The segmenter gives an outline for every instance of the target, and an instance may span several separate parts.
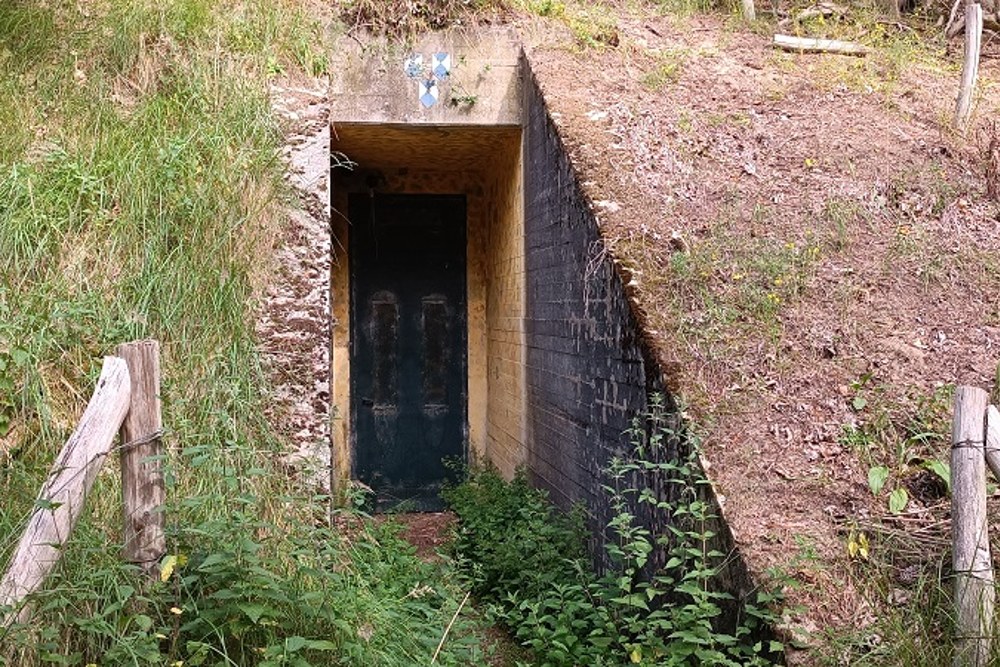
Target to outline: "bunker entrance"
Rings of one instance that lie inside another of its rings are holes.
[[[349,156],[355,167],[332,171],[334,258],[332,270],[333,404],[338,411],[333,426],[334,483],[339,489],[355,480],[374,491],[378,509],[441,510],[439,490],[450,472],[444,461],[491,462],[510,475],[525,461],[524,290],[523,275],[524,249],[520,126],[436,126],[347,123],[336,125],[332,149]]]
[[[466,238],[466,203],[464,195],[373,194],[350,196],[348,212],[354,228],[350,236],[351,312],[351,418],[355,433],[355,476],[377,492],[378,508],[403,504],[412,509],[439,510],[439,490],[448,473],[446,460],[464,461],[467,447],[466,400],[467,377]]]
[[[670,396],[652,401],[666,386],[657,355],[630,301],[623,276],[608,251],[587,188],[596,184],[581,181],[528,58],[502,36],[429,34],[406,54],[344,43],[346,55],[331,84],[331,152],[349,158],[352,167],[332,169],[331,363],[331,455],[333,487],[339,491],[354,481],[373,487],[382,509],[403,503],[408,509],[434,509],[445,470],[440,459],[456,453],[473,464],[489,463],[510,479],[519,468],[560,507],[585,506],[596,566],[607,567],[606,528],[618,511],[605,492],[608,462],[631,451],[633,428],[650,437],[652,406],[663,406],[675,426],[679,419]],[[652,535],[670,535],[671,513],[631,507]],[[718,588],[737,593],[748,580],[741,560],[735,557],[718,577]],[[660,508],[673,506],[683,485],[665,475],[651,481]],[[678,461],[682,453],[680,436],[668,433],[658,455],[663,463]],[[733,546],[722,524],[713,547],[727,554]],[[652,569],[669,555],[663,549],[648,561]]]

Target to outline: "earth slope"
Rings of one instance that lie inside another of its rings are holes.
[[[951,386],[961,384],[993,386],[1000,342],[1000,227],[997,206],[987,198],[982,153],[992,136],[984,121],[997,111],[995,60],[984,61],[976,121],[964,139],[949,128],[959,77],[960,56],[929,48],[901,27],[884,29],[884,46],[868,58],[780,53],[769,46],[770,34],[755,34],[717,17],[668,18],[639,10],[620,10],[612,37],[603,49],[581,49],[571,36],[528,21],[521,30],[535,42],[528,55],[588,193],[674,385],[702,434],[707,461],[737,543],[753,572],[779,567],[806,585],[791,593],[802,608],[789,621],[817,643],[820,629],[862,633],[878,621],[881,603],[867,592],[868,563],[848,557],[848,542],[862,531],[882,550],[878,538],[907,525],[938,525],[944,512],[943,490],[924,464],[946,458]],[[877,496],[868,488],[868,470],[885,465],[890,477]],[[899,515],[888,515],[887,495],[896,488],[907,490],[907,505]]]

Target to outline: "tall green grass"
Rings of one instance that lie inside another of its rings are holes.
[[[280,230],[279,206],[288,203],[278,156],[282,137],[266,96],[269,77],[282,72],[316,74],[326,71],[325,28],[296,3],[262,1],[211,3],[204,0],[112,1],[107,3],[27,2],[0,4],[0,339],[0,568],[8,561],[49,466],[86,404],[104,356],[122,341],[150,337],[162,341],[170,549],[179,564],[162,582],[146,586],[133,569],[121,563],[118,475],[112,460],[94,487],[88,509],[54,576],[36,600],[33,622],[0,631],[0,664],[165,664],[182,659],[186,665],[427,664],[462,594],[436,579],[441,573],[420,562],[390,528],[344,517],[352,539],[343,540],[344,526],[330,527],[324,498],[315,497],[278,464],[283,445],[264,415],[268,386],[253,329],[256,298],[268,276],[267,253]],[[479,654],[470,625],[461,618],[438,660],[443,664],[467,664]]]

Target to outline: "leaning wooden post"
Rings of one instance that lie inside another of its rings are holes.
[[[121,464],[124,531],[124,559],[138,565],[151,575],[155,573],[158,561],[166,551],[162,506],[165,500],[165,489],[162,471],[162,424],[160,394],[159,344],[155,339],[121,344],[115,352],[127,362],[131,377],[132,404],[121,430]]]
[[[0,584],[0,607],[19,607],[26,596],[38,590],[59,559],[85,504],[86,498],[111,448],[115,436],[129,408],[130,396],[130,383],[127,365],[122,359],[106,357],[94,393],[77,427],[65,444],[42,487],[26,528],[11,559],[8,569]],[[15,620],[26,622],[31,613],[27,607],[22,607],[19,612],[0,620],[0,628]]]
[[[956,107],[954,122],[956,128],[961,132],[965,130],[972,107],[972,101],[978,75],[983,24],[982,6],[977,2],[970,2],[966,7],[964,59],[962,73],[961,85]]]
[[[993,571],[987,529],[986,499],[985,418],[989,399],[986,391],[973,387],[958,387],[955,395],[951,459],[952,497],[953,569],[955,574],[956,636],[953,667],[986,667],[990,657],[995,596]]]

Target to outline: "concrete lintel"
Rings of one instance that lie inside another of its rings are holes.
[[[520,43],[508,29],[452,29],[426,34],[415,40],[411,46],[401,47],[376,38],[341,37],[334,48],[338,60],[333,63],[331,81],[331,121],[335,123],[376,123],[418,125],[521,125],[520,80]],[[450,66],[448,75],[435,76],[431,69],[433,55],[440,53],[449,54]],[[433,80],[438,99],[427,107],[420,98],[428,82]]]

